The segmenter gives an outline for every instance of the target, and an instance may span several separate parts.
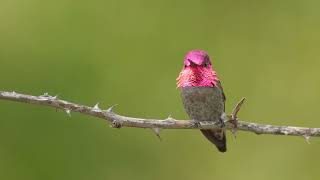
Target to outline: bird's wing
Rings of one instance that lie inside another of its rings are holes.
[[[224,111],[225,109],[225,104],[226,98],[225,94],[223,90],[223,88],[220,81],[218,79],[217,84],[216,82],[218,89],[219,87],[222,93],[222,96],[224,104]]]

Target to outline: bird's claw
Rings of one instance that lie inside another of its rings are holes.
[[[220,117],[219,125],[221,129],[225,128],[226,125],[225,124],[224,120],[221,118]]]
[[[201,125],[199,121],[193,120],[192,121],[194,125],[196,129],[197,128],[201,127]]]

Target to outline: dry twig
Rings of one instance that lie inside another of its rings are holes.
[[[105,110],[100,109],[97,104],[93,107],[73,103],[60,99],[56,96],[51,96],[46,93],[40,96],[35,96],[11,92],[0,91],[0,99],[39,105],[65,110],[70,117],[70,112],[77,112],[96,117],[110,121],[113,128],[130,127],[141,128],[164,129],[208,129],[221,128],[220,124],[213,122],[201,122],[195,123],[195,121],[189,120],[176,120],[171,117],[163,120],[157,119],[148,119],[128,117],[119,115],[113,112],[111,106],[109,109]],[[312,136],[320,136],[320,128],[295,127],[291,126],[281,126],[261,124],[241,121],[237,118],[237,113],[239,112],[240,108],[244,101],[243,98],[236,106],[230,116],[225,116],[225,128],[232,130],[235,128],[235,121],[237,130],[252,132],[258,134],[286,135],[297,136],[302,136],[308,139]]]

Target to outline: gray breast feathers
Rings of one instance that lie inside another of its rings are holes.
[[[224,102],[223,93],[221,89],[217,87],[184,87],[186,88],[182,88],[182,90],[181,94],[184,106],[187,113],[191,119],[198,121],[219,121],[221,116],[224,111]]]

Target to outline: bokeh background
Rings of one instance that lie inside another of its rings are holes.
[[[103,109],[117,103],[116,112],[129,116],[148,118],[166,118],[169,114],[178,119],[187,119],[174,81],[181,69],[184,54],[190,49],[204,49],[211,55],[224,87],[227,98],[227,109],[229,113],[234,104],[243,96],[247,97],[247,102],[239,114],[242,119],[254,122],[298,126],[320,127],[319,108],[320,92],[320,22],[319,1],[220,1],[202,0],[198,1],[170,0],[155,1],[141,0],[74,1],[70,0],[44,1],[38,0],[0,0],[0,89],[36,95],[46,92],[71,101],[92,106],[98,102]],[[179,179],[190,180],[229,179],[246,180],[315,179],[319,177],[319,161],[320,139],[311,138],[311,144],[307,144],[303,137],[293,137],[262,135],[258,136],[251,133],[239,132],[236,140],[228,132],[228,153],[221,154],[195,130],[162,130],[162,142],[150,130],[129,128],[113,129],[103,120],[73,113],[71,119],[65,112],[43,107],[0,100],[0,179],[11,180],[62,180],[113,179],[148,180]]]

